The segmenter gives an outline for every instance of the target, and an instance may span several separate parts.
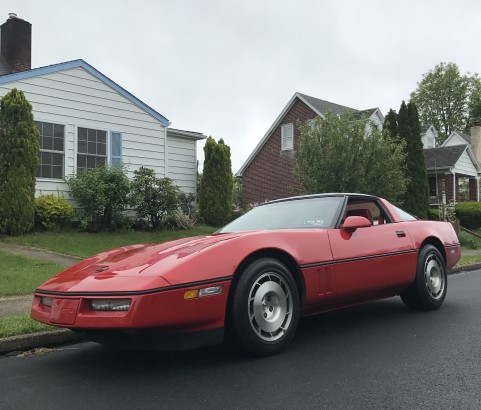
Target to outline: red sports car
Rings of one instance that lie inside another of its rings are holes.
[[[446,270],[456,264],[460,257],[460,243],[450,223],[419,220],[381,198],[359,194],[336,193],[282,199],[260,205],[213,234],[154,244],[131,245],[111,250],[85,260],[57,275],[40,286],[35,292],[31,313],[32,318],[41,322],[84,332],[87,339],[107,344],[178,349],[221,342],[227,332],[246,350],[257,355],[267,355],[283,350],[293,338],[299,318],[372,300],[400,295],[404,303],[411,308],[427,310],[440,308],[445,298],[447,286]]]

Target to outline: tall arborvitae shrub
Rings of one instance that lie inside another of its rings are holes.
[[[408,174],[410,178],[404,203],[407,210],[420,218],[424,219],[428,219],[429,199],[429,187],[422,141],[421,138],[421,128],[418,111],[414,102],[409,102],[407,106],[409,130],[409,134],[405,137],[407,154],[406,158]]]
[[[14,89],[0,99],[0,232],[12,235],[18,235],[28,232],[33,228],[35,207],[34,201],[35,191],[35,175],[39,162],[39,134],[34,122],[31,105],[20,90]]]
[[[418,113],[416,105],[412,102],[406,104],[403,100],[398,115],[391,109],[385,119],[384,129],[388,129],[392,137],[397,137],[405,141],[407,190],[401,199],[403,206],[407,211],[423,219],[428,219],[429,199],[429,189],[422,142],[421,137],[421,127]]]
[[[398,135],[397,126],[397,115],[395,111],[391,109],[390,109],[388,113],[385,118],[385,121],[383,127],[384,130],[388,130],[391,137],[395,137]]]
[[[199,194],[199,209],[200,215],[206,224],[216,226],[220,226],[226,224],[230,220],[232,211],[232,197],[233,183],[231,167],[231,162],[230,149],[221,138],[218,143],[210,136],[206,142],[204,149],[205,159]]]

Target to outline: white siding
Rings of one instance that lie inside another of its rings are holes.
[[[454,168],[454,172],[468,176],[477,176],[477,172],[475,166],[474,166],[472,161],[467,152],[465,151],[458,160]]]
[[[195,148],[196,141],[191,139],[169,136],[167,141],[168,151],[168,165],[167,176],[173,179],[178,187],[187,193],[196,193],[197,179],[196,175],[197,171],[196,153]]]
[[[368,119],[373,122],[378,129],[382,129],[383,127],[383,121],[379,116],[378,111],[377,111]]]
[[[456,133],[454,133],[449,136],[449,137],[443,144],[443,146],[466,145],[468,145],[467,141]]]
[[[72,174],[76,168],[77,140],[77,128],[81,127],[120,132],[122,136],[122,160],[127,166],[130,175],[141,166],[153,168],[159,176],[165,176],[165,127],[157,120],[113,89],[82,68],[75,68],[64,71],[43,75],[0,85],[0,97],[14,88],[22,89],[32,106],[35,120],[63,124],[66,130],[65,151],[65,176]],[[37,179],[37,195],[66,190],[66,184],[60,180]],[[186,157],[194,157],[193,161],[195,164],[195,150],[193,146],[190,153],[185,153]],[[193,173],[189,178],[195,180],[195,166],[188,169]],[[176,173],[183,165],[176,166],[173,162],[172,168]],[[189,179],[182,175],[181,180]]]

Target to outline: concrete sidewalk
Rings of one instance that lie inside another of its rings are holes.
[[[47,261],[63,265],[66,267],[71,266],[79,262],[82,259],[70,256],[39,249],[22,247],[20,246],[0,242],[0,251],[22,256],[34,259]],[[32,299],[32,295],[25,296],[0,297],[0,317],[10,316],[25,313],[29,313]]]
[[[35,259],[43,260],[64,265],[67,267],[75,264],[82,260],[82,258],[73,257],[71,256],[53,252],[46,250],[34,248],[29,248],[11,244],[0,242],[0,251],[2,251]]]
[[[18,351],[23,351],[36,348],[61,344],[78,341],[82,338],[77,334],[67,329],[61,329],[52,327],[51,331],[15,336],[4,338],[0,338],[0,355]],[[34,259],[48,261],[69,267],[79,262],[82,259],[41,249],[28,248],[0,242],[0,251],[22,256]],[[0,317],[12,316],[21,314],[30,313],[30,309],[33,295],[23,295],[25,296],[0,297]]]

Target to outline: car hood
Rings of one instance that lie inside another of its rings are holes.
[[[132,280],[127,278],[137,277],[139,287],[150,286],[155,286],[155,283],[164,283],[164,285],[171,285],[166,281],[159,281],[164,269],[147,270],[150,266],[154,265],[162,267],[164,265],[170,267],[174,264],[178,264],[206,248],[242,235],[242,233],[234,233],[232,234],[215,234],[204,236],[199,236],[161,243],[151,243],[125,246],[107,251],[87,259],[75,265],[60,273],[40,286],[39,289],[55,291],[59,290],[63,291],[84,288],[84,286],[77,286],[82,283],[89,288],[101,289],[114,278],[117,285],[123,282],[132,284]]]

